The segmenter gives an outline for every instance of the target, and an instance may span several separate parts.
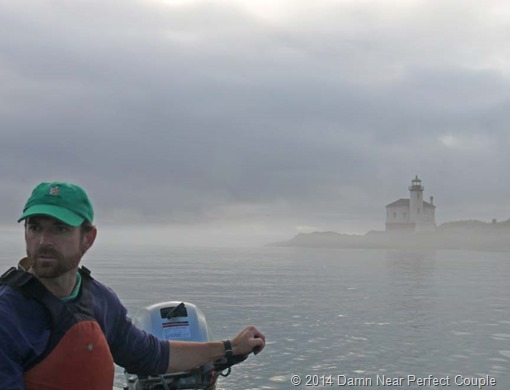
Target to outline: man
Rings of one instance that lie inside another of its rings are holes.
[[[253,327],[247,327],[230,341],[202,343],[160,340],[136,328],[126,316],[127,312],[113,291],[92,278],[88,269],[79,266],[82,257],[93,244],[97,233],[93,220],[93,208],[85,191],[78,186],[64,182],[40,183],[33,191],[18,222],[24,221],[27,257],[21,260],[18,269],[12,268],[0,278],[0,386],[1,390],[14,389],[111,390],[113,385],[114,362],[131,372],[145,375],[188,370],[226,356],[243,355],[262,350],[265,345],[265,336]]]

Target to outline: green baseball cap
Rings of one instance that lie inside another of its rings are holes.
[[[30,217],[38,215],[46,215],[57,219],[71,226],[78,227],[85,219],[92,224],[94,214],[92,205],[85,191],[80,186],[65,182],[54,182],[50,183],[41,183],[34,189],[23,210],[23,214],[18,220],[18,222]]]

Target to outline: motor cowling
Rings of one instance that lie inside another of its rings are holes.
[[[204,315],[200,309],[192,303],[173,301],[156,304],[143,308],[134,316],[133,321],[134,325],[162,340],[174,340],[204,342],[209,341],[209,334],[206,320]]]

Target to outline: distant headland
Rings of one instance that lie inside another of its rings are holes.
[[[364,235],[352,235],[333,232],[324,232],[302,233],[287,241],[271,243],[267,246],[295,247],[361,248],[378,249],[441,249],[464,250],[501,251],[510,251],[510,219],[502,222],[493,221],[487,222],[476,220],[468,220],[448,222],[441,225],[434,231],[413,232],[405,231],[370,231]]]
[[[352,235],[329,232],[302,233],[287,241],[268,244],[272,246],[359,248],[414,249],[452,249],[510,251],[510,220],[498,223],[495,219],[489,223],[477,220],[469,220],[448,222],[436,227],[435,216],[436,207],[431,196],[429,202],[425,201],[423,196],[424,186],[416,174],[409,187],[409,198],[401,198],[385,206],[386,212],[385,231],[371,231],[363,235]]]

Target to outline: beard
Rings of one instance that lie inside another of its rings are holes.
[[[55,278],[60,276],[73,269],[77,268],[80,262],[83,253],[82,249],[68,256],[65,256],[53,248],[41,247],[36,250],[32,253],[27,248],[27,256],[30,261],[30,266],[36,276],[40,278]],[[42,259],[40,258],[45,256],[53,258],[49,260]]]

